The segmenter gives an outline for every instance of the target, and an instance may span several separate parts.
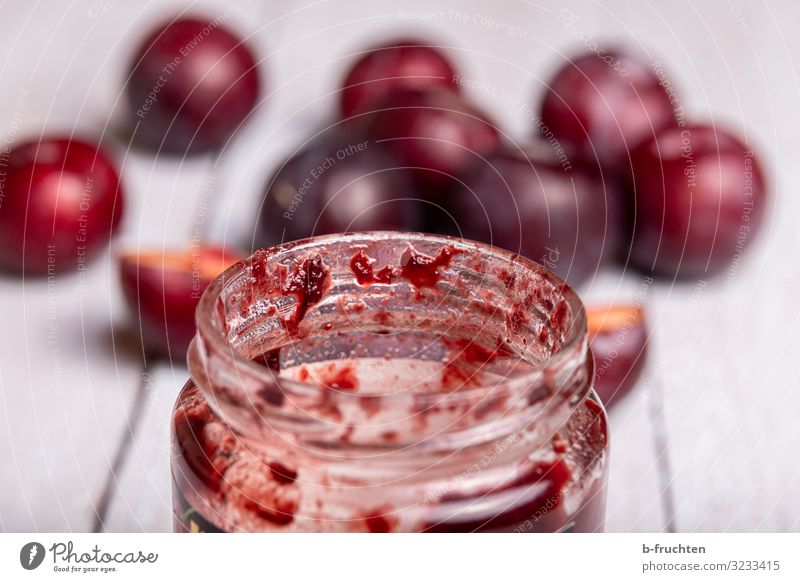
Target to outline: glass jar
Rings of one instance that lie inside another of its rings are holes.
[[[262,250],[227,270],[206,291],[197,309],[197,332],[188,356],[191,379],[179,395],[173,415],[173,469],[175,531],[448,531],[602,531],[604,522],[608,440],[606,415],[592,391],[594,364],[588,347],[585,311],[577,295],[550,271],[516,254],[478,243],[431,235],[381,232],[325,236]]]

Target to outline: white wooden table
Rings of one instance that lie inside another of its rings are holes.
[[[228,11],[230,24],[243,30],[264,57],[270,92],[259,113],[222,158],[158,159],[126,148],[111,135],[120,113],[120,88],[133,44],[156,18],[188,4],[179,2],[45,1],[0,3],[0,131],[16,139],[38,135],[44,129],[101,133],[123,164],[128,206],[121,235],[112,249],[93,265],[85,282],[0,277],[0,531],[91,531],[102,512],[107,531],[163,531],[171,529],[167,422],[175,395],[188,376],[186,369],[155,364],[144,370],[139,347],[130,338],[113,256],[123,247],[187,246],[201,196],[211,208],[202,222],[203,237],[210,241],[246,239],[261,184],[272,165],[332,112],[334,91],[347,56],[398,28],[430,36],[451,47],[464,75],[485,82],[472,96],[491,110],[512,136],[523,138],[531,132],[528,112],[548,75],[588,36],[640,46],[667,68],[690,118],[710,117],[749,132],[759,145],[776,193],[764,233],[731,278],[675,284],[663,280],[649,289],[645,300],[653,329],[651,362],[637,391],[612,412],[612,456],[607,528],[611,531],[800,531],[800,332],[798,328],[800,269],[800,131],[800,36],[793,32],[800,12],[790,1],[740,0],[675,1],[538,1],[416,0],[401,3],[357,1],[198,3],[215,15]],[[583,292],[588,302],[635,298],[642,277],[620,270],[601,273]],[[422,21],[408,17],[414,10],[439,11]],[[573,12],[573,25],[566,26],[562,7]]]

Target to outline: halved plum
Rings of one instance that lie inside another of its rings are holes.
[[[640,377],[646,361],[648,333],[643,307],[636,305],[619,305],[615,306],[587,308],[590,343],[595,359],[595,389],[603,403],[608,407],[630,391]]]
[[[200,246],[181,251],[155,251],[123,254],[120,259],[120,272],[123,291],[129,307],[138,319],[138,326],[144,347],[158,354],[173,358],[183,358],[195,333],[195,309],[206,286],[226,268],[244,258],[238,253],[220,248]]]

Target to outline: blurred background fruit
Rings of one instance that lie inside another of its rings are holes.
[[[143,349],[148,353],[167,357],[178,363],[184,361],[189,344],[195,333],[195,309],[203,292],[209,283],[228,267],[245,257],[237,253],[216,247],[199,246],[181,251],[152,251],[125,253],[121,255],[119,265],[122,288],[130,312],[134,317],[134,326],[141,338]]]
[[[630,258],[640,268],[669,277],[701,277],[718,273],[730,265],[737,254],[742,252],[756,234],[765,211],[767,192],[760,164],[752,149],[729,131],[709,125],[695,124],[683,128],[667,127],[632,153],[633,235]]]
[[[595,360],[595,389],[604,404],[610,407],[630,391],[636,383],[645,367],[649,334],[643,309],[637,305],[615,305],[602,307],[588,307],[587,313],[590,344]]]
[[[444,55],[435,47],[426,45],[424,41],[412,39],[398,39],[389,43],[368,49],[352,66],[345,77],[340,96],[342,117],[347,118],[364,113],[379,105],[391,94],[401,89],[420,89],[436,86],[458,91],[455,68]]]
[[[675,123],[674,107],[665,89],[651,66],[637,57],[615,49],[602,49],[577,56],[559,69],[549,82],[541,104],[541,120],[562,144],[570,148],[573,156],[591,162],[598,161],[609,170],[626,169],[630,150],[662,128]]]
[[[82,268],[105,248],[122,217],[124,202],[117,170],[111,160],[97,145],[66,137],[44,137],[40,140],[22,144],[12,149],[4,160],[3,177],[0,200],[0,267],[30,275],[60,272],[75,268]]]
[[[361,230],[402,230],[415,231],[420,229],[424,203],[415,199],[419,195],[411,172],[389,151],[382,145],[353,134],[332,131],[308,144],[281,165],[268,181],[257,229],[257,246],[270,246],[311,236]]]
[[[131,124],[134,128],[134,138],[157,150],[181,154],[191,151],[204,151],[221,148],[253,110],[260,96],[260,75],[255,56],[242,38],[217,22],[181,17],[166,22],[154,30],[141,45],[133,58],[127,88]]]
[[[372,140],[385,143],[407,165],[414,168],[426,197],[436,199],[437,189],[451,180],[469,164],[479,161],[481,157],[490,154],[500,145],[501,137],[496,125],[480,110],[451,91],[437,87],[424,90],[402,90],[389,94],[378,110],[368,116],[366,134]]]
[[[482,241],[518,252],[550,268],[574,286],[582,286],[614,257],[666,276],[701,276],[723,270],[753,237],[763,214],[766,188],[756,155],[732,133],[702,124],[687,126],[675,118],[670,96],[652,68],[620,50],[584,54],[558,71],[543,98],[541,123],[552,130],[555,142],[514,143],[460,90],[455,70],[445,55],[424,40],[399,40],[367,50],[348,70],[340,96],[341,119],[318,131],[287,159],[274,166],[258,211],[254,246],[268,246],[317,235],[360,230],[428,231]],[[252,111],[259,97],[259,75],[255,59],[243,41],[220,25],[183,17],[162,25],[141,45],[127,89],[131,105],[137,106],[140,138],[175,153],[220,148]],[[88,259],[106,244],[122,213],[119,179],[108,158],[95,147],[77,140],[55,139],[14,149],[0,214],[1,266],[31,272],[68,268]],[[119,259],[123,289],[148,351],[182,359],[194,331],[194,309],[204,287],[226,266],[242,258],[241,254],[206,245],[189,251],[127,253]],[[608,403],[629,390],[642,370],[647,332],[640,308],[613,307],[589,312],[593,349],[602,366],[598,369],[597,390]],[[50,244],[54,244],[58,260],[51,260]]]
[[[611,254],[618,241],[617,231],[619,223],[615,215],[617,194],[613,184],[604,183],[599,175],[579,166],[565,168],[554,160],[532,155],[532,151],[522,151],[505,148],[486,157],[484,161],[473,164],[471,170],[463,175],[463,180],[444,197],[443,205],[452,215],[459,231],[450,233],[502,247],[526,256],[546,266],[574,285],[582,283],[600,268],[603,256]]]

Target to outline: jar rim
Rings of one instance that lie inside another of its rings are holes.
[[[363,231],[348,233],[341,233],[311,237],[256,251],[249,257],[231,266],[210,283],[201,297],[196,312],[197,333],[193,345],[201,338],[205,348],[219,354],[230,354],[230,364],[255,379],[267,383],[279,382],[281,386],[307,394],[317,394],[330,388],[287,378],[277,378],[271,370],[240,353],[231,343],[214,316],[216,303],[221,299],[226,284],[266,255],[276,260],[282,256],[306,248],[312,249],[327,243],[392,241],[412,243],[418,241],[448,245],[460,251],[479,253],[483,256],[518,266],[535,273],[558,289],[561,297],[568,305],[571,316],[568,329],[554,352],[548,355],[539,366],[513,377],[513,385],[529,385],[555,370],[561,370],[569,362],[584,353],[588,354],[587,319],[582,301],[570,286],[549,269],[519,254],[487,244],[456,237],[404,231]],[[467,398],[474,398],[511,381],[506,379],[499,383],[491,383],[464,387],[452,394]],[[441,390],[428,393],[414,393],[417,398],[441,398]],[[381,396],[389,403],[393,397],[402,396],[403,392]],[[367,392],[355,392],[354,398],[375,396]],[[189,363],[192,369],[190,349]]]

